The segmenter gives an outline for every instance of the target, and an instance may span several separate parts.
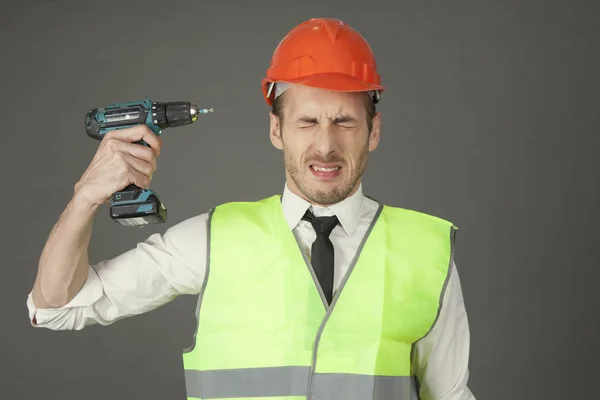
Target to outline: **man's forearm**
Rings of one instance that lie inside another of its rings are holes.
[[[476,400],[468,385],[469,376],[470,334],[467,314],[464,302],[461,283],[454,261],[451,267],[450,276],[443,298],[441,309],[437,320],[429,333],[415,344],[415,350],[413,354],[413,361],[420,385],[420,397],[425,400]]]
[[[51,231],[41,255],[38,267],[38,271],[32,292],[32,300],[36,308],[57,308],[66,305],[79,291],[87,279],[89,262],[88,253],[88,248],[92,230],[93,222],[97,207],[86,202],[74,196]]]

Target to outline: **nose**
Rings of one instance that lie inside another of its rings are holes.
[[[322,124],[316,134],[315,141],[314,145],[317,152],[321,154],[322,156],[326,156],[335,151],[335,133],[331,125],[332,124]]]

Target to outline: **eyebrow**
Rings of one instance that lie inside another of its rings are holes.
[[[348,115],[344,114],[336,117],[331,122],[335,123],[356,122],[356,119]],[[296,120],[297,122],[312,123],[318,123],[318,119],[314,117],[305,116],[301,116]]]

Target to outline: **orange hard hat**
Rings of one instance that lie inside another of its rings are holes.
[[[300,24],[291,30],[281,41],[275,50],[265,77],[262,81],[262,89],[263,95],[268,105],[272,105],[274,92],[273,87],[276,82],[285,82],[338,91],[374,91],[377,102],[380,94],[386,89],[380,83],[380,77],[376,69],[376,62],[372,51],[366,40],[356,31],[341,20],[329,18],[314,18]]]

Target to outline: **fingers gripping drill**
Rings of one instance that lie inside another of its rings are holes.
[[[212,112],[213,109],[200,109],[193,103],[184,101],[176,102],[154,102],[150,100],[117,103],[101,108],[95,108],[88,111],[85,117],[86,132],[89,137],[100,140],[111,130],[128,128],[136,125],[145,124],[159,137],[162,129],[187,125],[195,122],[200,114]],[[133,184],[131,184],[122,190],[113,194],[110,199],[110,217],[121,226],[144,226],[148,224],[163,223],[167,221],[167,210],[155,191],[148,189],[143,189]],[[135,143],[147,146],[149,145],[142,140]]]

